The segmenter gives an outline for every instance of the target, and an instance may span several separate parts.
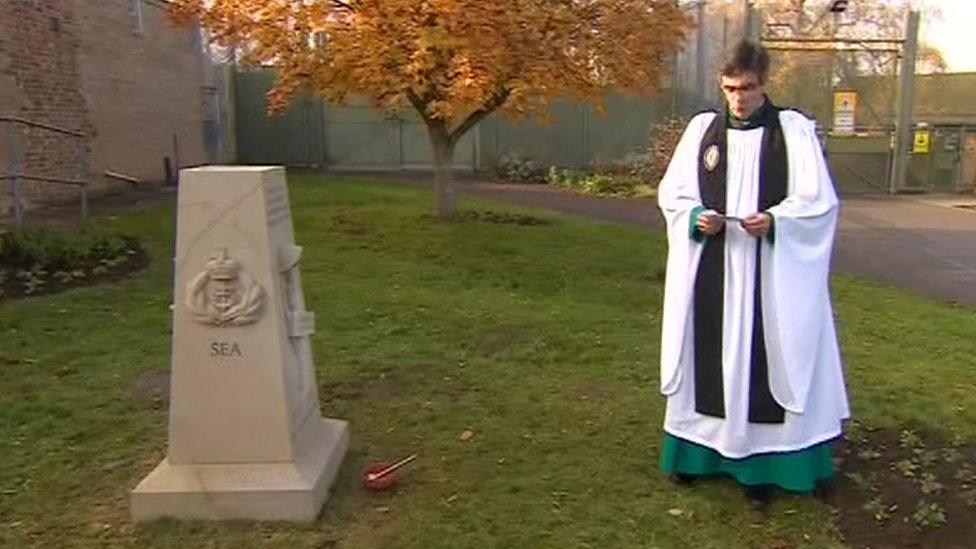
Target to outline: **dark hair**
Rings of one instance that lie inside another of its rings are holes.
[[[749,72],[756,74],[759,79],[760,83],[765,83],[768,75],[770,60],[769,54],[765,47],[753,41],[744,39],[738,42],[721,68],[720,75],[730,77]]]

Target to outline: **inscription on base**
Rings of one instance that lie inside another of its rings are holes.
[[[242,356],[242,352],[238,343],[234,342],[211,342],[209,350],[209,355],[213,357],[222,357],[229,358]]]

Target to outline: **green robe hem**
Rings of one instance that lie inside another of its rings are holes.
[[[708,236],[699,231],[696,225],[698,217],[706,208],[700,205],[693,208],[690,214],[690,220],[689,235],[692,240],[699,243],[705,240]]]
[[[710,448],[665,433],[660,466],[665,473],[699,476],[712,476],[727,475],[744,485],[772,484],[791,491],[811,492],[818,481],[829,479],[834,476],[834,465],[831,456],[830,441],[792,452],[760,454],[738,459],[727,458]]]

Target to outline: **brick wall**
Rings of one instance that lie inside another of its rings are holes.
[[[181,166],[202,164],[207,160],[203,135],[205,70],[197,29],[171,26],[165,17],[165,3],[157,0],[139,0],[140,15],[133,0],[0,0],[0,115],[15,116],[82,132],[89,136],[82,150],[92,193],[123,189],[127,185],[103,175],[107,169],[145,180],[159,181],[164,178],[163,157],[174,157],[174,135],[177,141]],[[23,157],[21,172],[50,177],[78,178],[80,171],[78,141],[51,132],[18,127]],[[22,187],[28,208],[52,201],[77,200],[78,189],[54,184],[23,182]],[[8,173],[8,144],[0,127],[0,172]],[[7,182],[0,189],[0,213],[8,212],[10,200]]]
[[[174,157],[173,136],[177,136],[179,159],[181,166],[198,165],[206,162],[203,138],[204,69],[199,36],[195,29],[173,26],[167,21],[162,3],[142,0],[142,30],[138,31],[132,0],[75,0],[80,31],[83,37],[79,55],[82,89],[95,130],[92,151],[93,176],[111,170],[147,180],[164,179],[163,157]]]
[[[71,0],[6,0],[0,13],[0,115],[19,117],[88,134],[92,130],[81,91],[78,61],[79,39],[77,25]],[[20,172],[38,176],[78,179],[81,161],[85,156],[85,142],[52,131],[0,123],[0,163],[3,173],[9,173],[9,151],[13,146],[22,151]],[[78,189],[60,185],[23,182],[22,187],[25,202],[34,203],[47,199],[77,197]],[[0,207],[6,208],[10,201],[8,186],[4,185],[0,194]]]

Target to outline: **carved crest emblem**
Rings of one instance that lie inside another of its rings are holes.
[[[254,323],[259,317],[265,301],[265,293],[259,284],[242,269],[239,261],[230,257],[226,249],[221,249],[206,265],[206,270],[198,274],[187,286],[184,304],[198,322],[213,326],[240,326]]]
[[[703,157],[704,165],[707,171],[712,171],[716,167],[719,159],[719,150],[717,144],[711,144],[705,151]]]

